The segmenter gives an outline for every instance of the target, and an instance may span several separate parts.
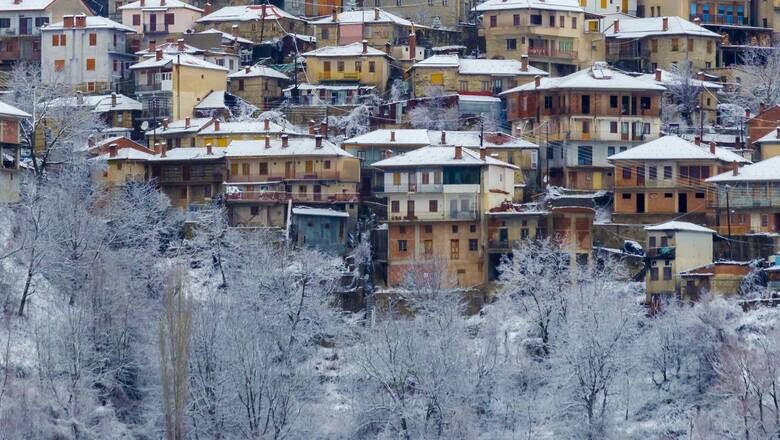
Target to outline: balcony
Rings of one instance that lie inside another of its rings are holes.
[[[337,193],[333,194],[323,193],[308,193],[281,191],[235,191],[237,192],[226,193],[225,197],[228,201],[239,202],[256,202],[283,203],[289,200],[295,202],[318,203],[318,202],[325,203],[344,202],[355,203],[359,202],[359,193]]]
[[[144,24],[143,29],[144,34],[150,34],[148,35],[157,34],[169,34],[169,24],[160,25]]]
[[[391,193],[440,193],[444,190],[444,186],[441,184],[407,184],[403,185],[385,185],[384,192]]]
[[[552,48],[541,47],[541,48],[528,48],[528,54],[532,56],[538,56],[558,58],[575,59],[577,58],[577,51],[571,50],[563,50]]]
[[[689,20],[692,21],[697,17],[701,19],[701,24],[705,25],[708,24],[733,25],[742,25],[746,26],[749,25],[747,17],[737,15],[719,14],[707,14],[701,16],[691,15]]]
[[[475,210],[453,210],[455,211],[445,210],[447,211],[431,212],[414,212],[405,214],[395,213],[390,213],[388,220],[391,222],[422,222],[445,221],[476,221],[478,218],[478,212]]]
[[[646,254],[646,258],[651,260],[660,259],[668,260],[675,259],[676,252],[675,251],[676,247],[656,247],[647,249]]]

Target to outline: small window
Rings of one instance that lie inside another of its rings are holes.
[[[610,95],[610,108],[618,108],[618,96],[614,95]]]
[[[664,198],[673,198],[673,193],[664,193]]]
[[[97,34],[95,33],[90,33],[89,36],[89,45],[92,46],[96,46],[97,42]]]
[[[695,198],[698,199],[704,199],[705,197],[705,193],[698,192],[696,193],[695,194]]]
[[[240,91],[244,91],[245,89],[245,84],[243,79],[239,79],[238,82],[238,90]]]
[[[613,146],[608,146],[607,149],[607,155],[608,157],[614,155],[615,153],[615,147]]]
[[[656,39],[652,39],[651,42],[651,52],[653,53],[657,53],[658,51],[658,42]]]
[[[478,249],[478,239],[469,239],[468,241],[469,251],[477,251]]]
[[[572,29],[577,29],[577,19],[576,17],[572,17],[571,22]]]
[[[664,166],[664,177],[662,177],[666,180],[668,180],[672,179],[672,167],[670,166]]]
[[[687,46],[686,48],[688,52],[692,52],[694,49],[694,41],[692,38],[688,38],[687,41]]]
[[[630,166],[624,166],[622,169],[622,175],[623,179],[630,179],[632,175],[632,170]]]
[[[10,28],[11,24],[11,19],[9,18],[0,18],[0,28]]]
[[[640,97],[640,108],[643,109],[650,109],[651,107],[651,99],[652,98],[643,96],[644,97]]]
[[[516,50],[517,48],[517,40],[513,38],[511,39],[507,39],[506,42],[506,50]]]
[[[657,240],[655,236],[650,236],[649,239],[649,247],[651,248],[655,248]]]
[[[64,60],[54,60],[55,71],[60,72],[63,70],[64,70]]]
[[[424,233],[428,234],[432,234],[432,225],[424,225]]]
[[[627,200],[627,199],[631,199],[632,196],[631,193],[622,193],[621,196],[621,198]]]
[[[95,69],[95,59],[91,58],[87,58],[89,59],[86,59],[86,70],[89,71],[94,71]]]
[[[175,23],[175,14],[171,13],[166,13],[164,17],[164,24],[167,25],[174,25]]]
[[[399,226],[399,234],[403,235],[406,234],[406,226]]]
[[[398,201],[391,201],[391,212],[394,213],[399,213],[400,211],[400,202]]]
[[[659,271],[657,267],[652,267],[650,270],[650,277],[651,281],[657,281],[659,278]]]
[[[250,174],[250,165],[247,163],[243,163],[242,166],[242,175],[247,176]]]
[[[477,225],[473,224],[471,224],[470,227],[470,233],[476,233],[477,231]]]
[[[345,64],[344,61],[337,61],[337,71],[340,72],[344,72],[345,68]]]
[[[132,17],[132,25],[136,26],[140,26],[141,24],[141,16],[138,14],[134,14]]]
[[[438,212],[438,201],[436,200],[430,200],[429,203],[429,212]]]
[[[359,73],[362,72],[362,61],[355,61],[355,71]]]
[[[457,239],[453,239],[451,240],[450,241],[450,259],[455,260],[459,259],[459,240]]]
[[[268,173],[268,163],[266,162],[261,162],[263,163],[259,163],[259,168],[258,170],[260,175],[267,175]]]
[[[519,26],[520,24],[520,15],[518,14],[514,14],[513,17],[513,25],[515,26]]]
[[[666,280],[671,280],[672,278],[672,270],[671,266],[667,266],[663,267],[663,279]]]
[[[376,70],[376,65],[375,61],[369,61],[369,71],[370,73],[374,73]]]
[[[618,123],[615,121],[610,121],[610,133],[616,134],[617,132],[618,134]]]
[[[401,252],[407,252],[407,240],[398,240],[397,245],[398,243],[398,251]]]
[[[457,234],[459,229],[458,226],[459,225],[452,225],[451,229],[453,234]]]
[[[497,16],[494,15],[489,17],[489,25],[491,28],[496,27],[497,27]]]
[[[259,207],[257,206],[254,206],[250,207],[250,213],[252,216],[256,216],[259,215]]]
[[[679,39],[675,38],[672,38],[671,41],[671,51],[675,52],[678,51],[679,51]]]

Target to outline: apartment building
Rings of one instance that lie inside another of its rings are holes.
[[[604,39],[598,28],[598,18],[587,14],[577,0],[561,0],[553,2],[542,0],[489,0],[476,6],[474,10],[482,15],[479,30],[479,38],[484,41],[484,47],[487,58],[510,59],[519,59],[523,54],[528,54],[530,64],[555,76],[563,76],[590,65],[594,60],[604,60]]]
[[[664,16],[662,17],[636,18],[625,18],[615,19],[604,31],[606,42],[606,60],[616,67],[627,71],[653,73],[656,69],[673,70],[689,65],[696,71],[703,70],[710,70],[718,66],[717,57],[721,36],[699,25],[699,18],[692,22],[677,16]]]
[[[0,102],[0,203],[6,203],[18,201],[20,196],[21,172],[20,150],[21,150],[19,134],[20,130],[19,126],[22,120],[31,117],[31,115],[8,104]]]
[[[65,15],[83,14],[92,16],[93,12],[82,0],[7,0],[0,4],[0,70],[9,70],[19,61],[37,62],[41,61],[41,29],[52,23],[61,21]]]
[[[124,4],[122,0],[114,0],[116,9],[121,15],[122,24],[133,29],[136,33],[130,42],[130,50],[135,53],[148,44],[150,40],[163,41],[174,41],[194,25],[195,21],[201,17],[204,10],[180,0],[139,0]]]
[[[709,225],[716,225],[714,205],[715,197],[714,184],[707,182],[708,178],[749,162],[737,153],[724,148],[718,147],[713,143],[708,146],[690,142],[676,136],[665,136],[611,156],[607,159],[614,165],[615,172],[613,220],[617,223],[649,224],[668,220],[684,214],[687,220]]]
[[[372,48],[366,40],[341,46],[325,46],[303,54],[306,60],[306,77],[309,84],[317,85],[323,83],[342,84],[349,83],[362,86],[374,86],[381,94],[387,89],[390,76],[392,58],[385,52]]]
[[[225,150],[212,148],[194,148],[185,147],[169,150],[158,148],[155,155],[147,160],[151,178],[169,198],[172,206],[183,209],[189,209],[211,203],[215,197],[222,192],[222,186],[225,181]]]
[[[442,265],[449,276],[444,278],[461,287],[479,286],[487,281],[487,224],[484,219],[484,213],[511,199],[514,188],[514,173],[518,167],[490,157],[484,148],[477,152],[458,146],[428,146],[375,162],[374,166],[384,172],[384,194],[387,198],[388,240],[388,283],[393,286],[402,284],[408,271],[418,264],[429,260]]]
[[[41,72],[43,80],[67,84],[78,90],[89,92],[119,91],[126,88],[125,85],[130,78],[129,66],[134,63],[135,57],[126,51],[126,35],[134,33],[133,29],[103,17],[80,15],[65,15],[62,21],[52,24],[41,29],[41,51],[42,55]]]
[[[407,71],[412,78],[413,94],[416,98],[426,96],[432,87],[440,89],[446,93],[456,93],[464,95],[476,95],[493,96],[522,84],[532,82],[536,76],[548,76],[549,73],[528,65],[528,55],[523,55],[520,60],[473,59],[461,58],[457,55],[434,55],[424,60],[416,63]]]
[[[774,156],[762,161],[740,167],[733,166],[733,169],[709,178],[707,182],[717,185],[716,195],[710,205],[715,208],[717,221],[716,228],[721,235],[743,235],[757,233],[780,233],[780,156]]]
[[[279,7],[268,4],[250,4],[235,6],[227,6],[213,12],[207,11],[202,18],[197,19],[195,28],[200,31],[212,28],[259,43],[282,38],[289,33],[296,34],[308,34],[308,22],[289,13]]]
[[[227,90],[230,93],[241,98],[260,109],[269,109],[283,98],[283,92],[290,80],[287,76],[279,71],[263,65],[254,65],[245,67],[228,75],[229,84]]]
[[[659,136],[661,125],[661,97],[666,88],[627,75],[612,69],[604,62],[597,62],[587,69],[559,78],[537,78],[533,81],[500,94],[506,100],[507,116],[514,134],[533,133],[540,144],[544,141],[542,172],[548,183],[573,189],[598,190],[611,188],[614,180],[613,169],[607,161],[607,157]]]
[[[226,200],[228,204],[230,223],[239,226],[285,227],[289,216],[288,207],[304,205],[334,209],[348,214],[347,228],[356,221],[358,197],[357,188],[360,178],[358,159],[320,136],[291,138],[284,134],[280,138],[274,139],[232,141],[224,151],[227,161]]]

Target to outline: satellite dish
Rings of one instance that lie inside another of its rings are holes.
[[[147,121],[143,121],[140,126],[141,130],[146,131],[149,127],[149,122]]]

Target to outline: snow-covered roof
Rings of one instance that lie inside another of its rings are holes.
[[[378,19],[376,19],[377,10],[368,9],[364,10],[345,11],[338,14],[336,22],[340,24],[360,24],[383,23],[390,23],[402,26],[412,26],[412,22],[382,9],[378,9]],[[332,14],[311,22],[316,25],[329,24],[334,23]],[[415,28],[430,28],[428,27],[414,23]]]
[[[654,17],[627,19],[619,19],[618,24],[619,32],[615,32],[614,22],[608,23],[608,27],[604,31],[604,35],[608,38],[626,39],[641,38],[660,35],[684,35],[717,38],[721,38],[718,34],[696,24],[677,16],[671,16],[667,17]],[[667,19],[668,27],[666,31],[663,30],[663,20]]]
[[[771,130],[770,132],[763,136],[755,142],[758,143],[780,143],[780,136],[777,135],[777,130]]]
[[[227,107],[225,103],[225,90],[213,90],[208,94],[197,104],[193,108],[198,110],[217,109],[226,109]]]
[[[235,140],[231,142],[226,149],[226,157],[277,157],[300,156],[334,156],[353,157],[352,155],[337,146],[326,139],[322,139],[322,143],[321,148],[316,148],[316,139],[312,137],[296,137],[287,139],[288,146],[283,148],[283,139],[269,139],[269,148],[266,148],[265,140]]]
[[[724,183],[735,182],[764,181],[780,181],[780,156],[776,156],[771,158],[744,166],[738,169],[738,174],[734,175],[733,171],[726,172],[709,178],[706,182]]]
[[[458,159],[455,158],[456,147],[449,146],[430,145],[407,152],[373,163],[372,166],[379,168],[413,167],[424,166],[476,166],[493,165],[502,166],[514,169],[519,169],[518,167],[488,156],[483,161],[480,157],[480,153],[467,148],[461,148],[462,157]]]
[[[141,7],[141,1],[139,0],[117,8],[120,10],[162,10],[182,8],[193,10],[199,12],[203,12],[203,9],[194,6],[188,3],[178,0],[144,0],[144,5]]]
[[[47,8],[55,2],[55,0],[23,0],[17,3],[13,0],[0,0],[0,11],[6,12],[25,11],[43,10]]]
[[[163,54],[173,55],[182,53],[193,54],[202,54],[205,50],[183,43],[182,44],[182,50],[179,50],[179,42],[166,42],[155,46],[155,51],[150,51],[149,48],[143,49],[136,52],[134,54],[140,57],[152,57],[156,55],[156,50],[161,50]]]
[[[458,97],[459,101],[483,102],[491,102],[500,103],[501,99],[497,97],[491,96],[479,95],[459,94]]]
[[[161,59],[159,61],[154,57],[146,59],[130,66],[131,71],[132,70],[163,67],[170,64],[194,67],[215,70],[230,71],[226,68],[189,54],[184,53],[175,55],[163,54]]]
[[[302,54],[305,57],[328,57],[351,56],[389,56],[384,52],[369,46],[366,47],[366,51],[364,54],[362,42],[356,42],[347,45],[337,46],[327,46],[310,51]]]
[[[661,81],[656,81],[654,73],[639,75],[637,78],[644,81],[663,86],[680,85],[685,78],[678,74],[661,69]],[[689,84],[695,87],[703,87],[709,89],[723,89],[722,85],[709,81],[704,81],[693,78],[688,78]]]
[[[4,102],[0,101],[0,117],[26,118],[32,117],[31,115],[11,105]]]
[[[715,234],[716,231],[693,223],[680,221],[671,221],[664,223],[645,227],[645,230],[650,231],[675,231],[698,232]]]
[[[97,158],[111,161],[112,160],[124,160],[145,161],[150,159],[154,157],[154,155],[146,152],[140,151],[134,148],[122,148],[117,151],[117,156],[111,157],[109,153],[102,154]]]
[[[211,154],[208,155],[207,148],[195,147],[188,147],[186,148],[174,148],[166,151],[166,155],[164,157],[156,154],[148,160],[150,161],[157,162],[168,161],[191,160],[213,160],[225,158],[225,150],[220,148],[213,148]]]
[[[561,11],[580,12],[584,12],[580,5],[578,0],[488,0],[476,6],[474,10],[479,12],[486,11],[504,10],[527,9],[552,10]]]
[[[330,209],[322,208],[315,208],[304,206],[300,206],[292,208],[292,213],[295,215],[322,216],[331,217],[342,217],[347,218],[350,216],[347,212]]]
[[[308,91],[323,90],[342,91],[347,90],[352,90],[354,91],[359,89],[370,90],[375,89],[375,86],[351,85],[344,84],[344,85],[316,84],[302,83],[297,85],[298,90]],[[287,92],[293,90],[296,86],[290,86],[282,91]]]
[[[265,6],[265,15],[264,20],[269,20],[273,21],[283,18],[299,21],[303,20],[273,5],[242,5],[238,6],[227,6],[219,9],[197,20],[197,23],[214,22],[257,21],[263,19],[262,10]]]
[[[219,131],[216,131],[216,124],[210,124],[202,129],[199,133],[211,135],[224,134],[253,134],[276,133],[298,133],[290,128],[291,126],[284,127],[269,120],[269,130],[264,130],[264,121],[237,121],[235,122],[220,122]]]
[[[111,111],[142,111],[142,103],[123,94],[116,94],[116,106],[112,105],[112,95],[105,95],[97,96],[99,99],[94,105],[93,113],[103,113]]]
[[[86,29],[114,29],[120,31],[131,33],[135,33],[134,29],[101,16],[86,16]],[[41,28],[41,32],[56,31],[62,31],[64,27],[64,21],[60,21]]]
[[[237,42],[241,44],[247,44],[251,45],[255,44],[253,41],[239,36],[235,36],[229,33],[221,31],[217,29],[212,28],[196,33],[197,34],[214,34],[212,33],[221,34],[223,41],[232,42]]]
[[[543,90],[592,90],[596,89],[613,90],[654,91],[662,91],[667,90],[663,86],[650,83],[611,69],[606,62],[594,62],[592,66],[563,77],[550,78],[546,77],[540,79],[540,84],[537,88],[534,81],[527,83],[503,92],[499,95],[504,95],[516,92]]]
[[[460,74],[467,75],[517,76],[524,75],[535,76],[537,75],[546,76],[550,73],[528,65],[526,71],[522,70],[522,64],[520,61],[511,59],[506,60],[490,59],[477,59],[461,58],[457,55],[434,55],[424,60],[417,63],[412,67],[419,68],[430,68],[457,67]]]
[[[353,145],[382,145],[417,146],[438,145],[441,141],[441,131],[421,129],[379,129],[344,140],[342,144]],[[498,148],[538,148],[538,145],[519,138],[502,133],[496,133],[486,132],[481,143],[487,148],[493,149]],[[445,131],[445,139],[446,145],[456,145],[468,148],[480,148],[480,131]],[[395,140],[391,142],[392,136]]]
[[[186,120],[183,119],[169,122],[167,130],[160,126],[156,127],[156,129],[148,129],[145,134],[146,136],[163,135],[167,135],[191,132],[199,132],[204,126],[213,122],[212,118],[190,118],[190,126],[186,126]]]
[[[261,65],[254,65],[252,66],[243,68],[228,75],[228,78],[232,79],[239,78],[264,77],[276,78],[289,81],[289,78],[284,74],[272,68]]]
[[[674,135],[668,135],[653,140],[608,157],[609,161],[626,160],[718,160],[727,162],[750,163],[747,159],[727,149],[720,147],[715,147],[715,154],[711,154],[709,146],[700,146]]]

